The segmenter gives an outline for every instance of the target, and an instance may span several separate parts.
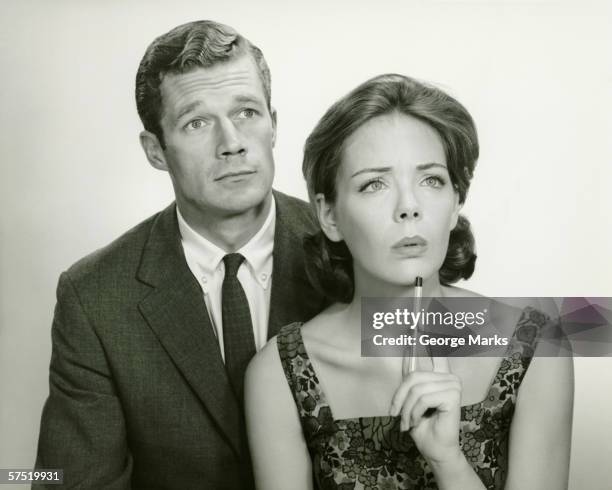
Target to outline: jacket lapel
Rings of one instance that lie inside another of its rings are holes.
[[[268,339],[276,335],[282,326],[297,321],[306,321],[323,309],[323,298],[314,291],[307,278],[304,265],[305,257],[303,249],[303,239],[305,234],[316,230],[312,217],[306,214],[302,208],[298,211],[293,209],[294,204],[282,193],[275,191],[276,211],[276,218],[273,259],[272,285],[269,320]]]
[[[275,241],[273,257],[272,290],[271,292],[268,333],[268,340],[276,335],[281,327],[290,322],[291,315],[290,306],[291,302],[294,298],[293,284],[294,272],[291,268],[292,260],[286,255],[292,255],[297,247],[301,247],[301,243],[285,229],[280,229],[279,223],[277,222],[275,233]]]
[[[199,285],[188,268],[180,241],[175,205],[171,205],[161,213],[152,228],[139,271],[139,279],[155,288],[139,305],[141,312],[178,369],[208,410],[238,455],[241,455],[241,415],[237,400],[230,386],[216,337],[212,327]]]

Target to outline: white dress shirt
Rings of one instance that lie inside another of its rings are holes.
[[[267,340],[273,260],[273,249],[275,226],[275,202],[273,197],[269,212],[261,229],[242,247],[236,251],[246,258],[238,269],[237,276],[246,294],[251,314],[256,350],[262,349]],[[190,227],[181,214],[177,205],[177,216],[182,245],[188,266],[201,287],[211,322],[219,343],[221,354],[224,360],[224,352],[221,293],[225,272],[223,257],[228,253],[203,237]]]

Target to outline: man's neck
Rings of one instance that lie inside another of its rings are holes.
[[[183,218],[192,229],[207,240],[229,253],[235,252],[245,245],[261,228],[265,222],[271,207],[272,199],[272,192],[257,206],[243,213],[233,214],[218,214],[210,213],[205,215],[187,204],[178,202],[178,207]]]

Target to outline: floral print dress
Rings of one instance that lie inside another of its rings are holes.
[[[408,432],[399,432],[400,418],[388,416],[366,417],[339,420],[334,418],[304,346],[299,323],[293,323],[282,328],[277,337],[277,344],[283,368],[298,409],[304,434],[312,460],[316,489],[326,490],[381,489],[434,489],[438,488],[431,470],[414,443]],[[503,489],[508,467],[508,446],[509,432],[519,387],[532,358],[540,329],[549,319],[534,308],[526,308],[522,313],[508,348],[485,399],[481,402],[461,407],[460,444],[465,455],[487,489]]]

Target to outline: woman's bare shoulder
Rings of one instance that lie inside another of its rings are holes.
[[[443,286],[443,292],[446,297],[460,297],[485,299],[489,298],[493,302],[498,303],[520,310],[531,309],[535,309],[545,314],[550,317],[555,317],[559,315],[558,307],[553,298],[543,297],[492,297],[486,296],[474,291],[455,286]]]
[[[467,289],[454,286],[443,286],[442,289],[443,292],[446,297],[451,297],[480,298],[485,298],[485,296],[481,294]]]
[[[263,377],[268,377],[270,373],[280,369],[281,367],[280,358],[277,345],[277,336],[274,336],[269,340],[261,350],[259,350],[251,360],[247,368],[246,375],[246,381]]]
[[[489,300],[492,306],[495,305],[498,307],[508,307],[514,311],[520,316],[520,313],[528,309],[534,309],[539,311],[549,317],[555,318],[559,315],[558,307],[555,303],[553,298],[525,297],[494,297],[486,296],[468,289],[462,288],[455,286],[444,286],[442,290],[445,297],[454,298],[472,298],[482,300]]]
[[[309,349],[318,349],[318,346],[328,344],[333,335],[335,328],[333,328],[339,324],[341,313],[346,306],[337,304],[329,307],[308,321],[301,325],[300,329],[302,337],[309,346]],[[278,335],[274,335],[261,350],[257,352],[249,364],[247,372],[247,377],[251,378],[255,377],[266,376],[273,370],[280,369],[281,363],[278,348]]]
[[[334,332],[341,323],[346,309],[346,305],[339,303],[335,303],[324,310],[307,322],[302,325],[302,334],[303,338],[310,342],[322,341],[334,334]]]

